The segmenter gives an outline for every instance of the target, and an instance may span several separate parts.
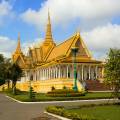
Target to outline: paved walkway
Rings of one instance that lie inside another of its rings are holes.
[[[44,114],[43,113],[45,107],[49,105],[47,104],[22,104],[14,101],[8,98],[3,94],[0,94],[0,120],[57,120],[59,119],[51,118],[51,117]]]
[[[78,106],[82,104],[97,103],[105,102],[107,100],[97,101],[85,101],[73,102],[69,103],[71,102],[66,103],[68,102],[63,103],[65,102],[59,103],[43,103],[31,104],[27,104],[19,103],[15,101],[11,100],[13,99],[7,98],[4,94],[0,94],[0,120],[59,120],[56,118],[52,118],[52,117],[47,115],[43,113],[45,109],[46,106],[51,105],[58,105],[73,106],[73,105]]]

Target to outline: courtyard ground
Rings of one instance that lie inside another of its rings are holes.
[[[46,116],[44,113],[45,108],[50,105],[54,105],[67,106],[71,105],[72,106],[87,104],[100,103],[108,102],[108,100],[94,101],[90,100],[92,101],[81,101],[83,100],[76,102],[67,102],[51,103],[42,103],[28,104],[24,104],[16,102],[11,99],[6,97],[5,94],[0,94],[0,120],[46,120],[43,118],[43,119],[39,117],[44,117],[44,116],[47,117],[48,120],[59,120],[55,118],[51,118],[51,116]]]

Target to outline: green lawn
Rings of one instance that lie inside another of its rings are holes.
[[[74,97],[50,97],[45,94],[40,93],[36,93],[36,97],[35,101],[53,101],[58,100],[56,101],[65,100],[76,100],[91,99],[99,99],[106,98],[110,98],[111,94],[112,93],[105,92],[103,93],[88,93],[84,96]],[[7,93],[8,95],[18,100],[23,101],[30,101],[29,96],[28,98],[29,95],[28,94],[30,93],[26,92],[21,92],[21,93],[17,95],[13,95],[9,93]]]
[[[85,114],[89,116],[94,116],[95,118],[99,118],[101,120],[120,120],[120,105],[104,105],[106,106],[101,106],[87,107],[83,107],[75,109],[67,109],[67,111],[71,113],[84,114],[85,116]]]

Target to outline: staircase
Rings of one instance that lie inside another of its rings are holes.
[[[100,81],[96,80],[88,80],[84,81],[86,82],[86,89],[89,91],[109,91],[110,89],[110,87],[105,85],[104,83],[100,83]]]

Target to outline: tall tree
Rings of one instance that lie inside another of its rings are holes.
[[[105,69],[105,82],[111,85],[114,91],[115,98],[116,97],[120,99],[120,92],[119,94],[120,90],[120,49],[110,49],[109,51],[108,58],[106,62]]]
[[[10,74],[11,76],[11,72],[10,69],[12,65],[11,59],[7,58],[5,58],[4,65],[4,78],[7,83],[8,83],[8,87],[9,89],[9,84],[11,79]]]
[[[4,58],[2,54],[0,54],[0,85],[4,84],[5,83],[4,74]]]
[[[9,88],[9,84],[10,78],[9,80],[10,76],[10,69],[8,68],[10,68],[12,64],[11,59],[7,58],[5,58],[1,53],[0,56],[0,78],[1,82],[0,85],[4,84],[7,80],[8,84],[8,88]]]
[[[9,83],[11,79],[12,83],[13,93],[14,95],[16,93],[15,88],[16,90],[16,84],[17,80],[23,75],[22,69],[17,65],[18,64],[12,63],[11,59],[6,58],[5,59],[1,53],[0,56],[0,85],[4,84],[7,80],[8,86],[9,89]]]
[[[11,80],[12,80],[13,95],[14,94],[16,94],[16,83],[18,80],[18,78],[19,80],[21,76],[22,78],[23,73],[21,68],[16,64],[14,62],[14,65],[13,63],[9,69],[10,71],[10,75],[9,75]]]

